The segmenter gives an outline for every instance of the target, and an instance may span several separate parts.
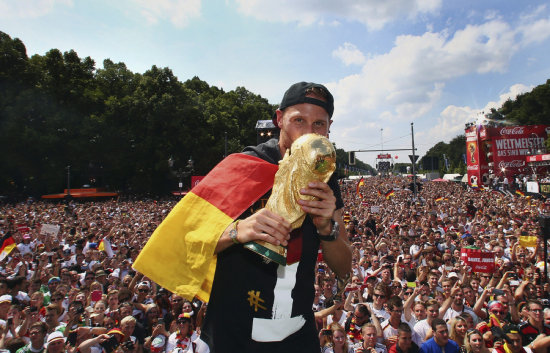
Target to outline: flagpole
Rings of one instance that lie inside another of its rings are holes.
[[[414,123],[411,123],[411,127],[412,147],[412,154],[413,158],[412,163],[413,185],[413,196],[415,201],[417,197],[417,192],[416,173],[415,163],[416,159],[415,153],[414,134],[414,126],[413,128]]]

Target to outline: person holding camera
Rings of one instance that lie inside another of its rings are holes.
[[[165,350],[166,353],[188,353],[205,353],[209,352],[208,346],[204,343],[193,329],[191,317],[189,313],[184,313],[179,315],[177,320],[178,330],[170,335],[167,342]]]
[[[119,347],[120,343],[124,340],[125,336],[121,330],[117,328],[109,330],[106,334],[102,334],[96,337],[86,340],[79,345],[77,349],[79,353],[110,353],[114,351]]]

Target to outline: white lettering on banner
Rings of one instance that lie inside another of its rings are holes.
[[[467,170],[477,170],[475,171],[479,170],[479,166],[477,165],[468,165],[467,168]]]
[[[274,290],[274,299],[272,313],[272,319],[254,318],[252,329],[252,339],[258,342],[270,342],[281,341],[287,337],[301,329],[306,322],[302,315],[291,317],[293,302],[292,296],[292,291],[296,283],[296,276],[299,262],[291,265],[283,266],[279,265],[277,272],[277,281]]]
[[[518,149],[540,148],[544,145],[545,139],[542,137],[535,136],[537,137],[522,138],[512,139],[503,138],[505,139],[496,139],[495,141],[497,150]]]
[[[498,167],[500,168],[498,169],[507,168],[519,168],[524,166],[525,165],[525,161],[523,160],[513,160],[511,161],[500,161]]]
[[[504,127],[500,130],[500,134],[503,135],[519,135],[524,133],[524,127],[522,126],[516,126],[514,127]]]

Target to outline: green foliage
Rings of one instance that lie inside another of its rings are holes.
[[[80,58],[74,50],[63,53],[54,48],[43,55],[27,56],[24,43],[0,31],[0,149],[0,194],[14,194],[37,195],[59,192],[66,187],[67,166],[71,166],[71,187],[75,188],[87,184],[93,187],[105,187],[123,192],[164,194],[177,188],[178,180],[177,171],[186,167],[189,158],[194,159],[194,175],[204,175],[223,158],[225,151],[225,136],[227,136],[227,153],[240,152],[245,146],[257,144],[255,127],[257,120],[269,119],[275,108],[267,100],[241,86],[227,93],[195,77],[184,82],[179,81],[170,69],[153,66],[143,74],[130,72],[124,63],[115,63],[109,59],[103,60],[103,67],[97,69],[91,57]],[[189,187],[190,177],[185,177],[184,188]],[[357,168],[368,169],[360,160]],[[347,163],[347,153],[346,158],[338,158],[341,164]],[[171,168],[168,162],[169,158],[174,162]]]
[[[532,91],[517,96],[515,100],[507,100],[499,110],[497,111],[505,117],[507,121],[520,125],[525,125],[548,124],[550,121],[550,79],[544,84],[535,87]]]
[[[418,163],[421,167],[423,158],[427,156],[434,156],[439,158],[439,166],[438,164],[437,169],[441,174],[450,173],[466,174],[466,166],[464,162],[463,155],[466,151],[466,142],[465,135],[459,135],[451,140],[450,143],[440,142],[435,145],[426,152],[425,156],[420,159]],[[444,160],[444,155],[447,159],[448,163],[448,170],[446,167]]]

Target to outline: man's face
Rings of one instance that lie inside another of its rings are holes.
[[[439,313],[439,306],[437,305],[431,305],[433,306],[429,306],[427,309],[428,316],[432,319],[434,319],[438,317]]]
[[[372,327],[365,327],[362,333],[364,342],[366,347],[374,347],[376,343],[377,339],[376,333],[376,329]]]
[[[286,149],[290,148],[291,144],[297,139],[303,135],[310,133],[316,133],[323,136],[328,137],[328,132],[331,122],[327,111],[323,108],[313,104],[303,103],[288,107],[283,111],[277,110],[277,123],[280,129],[280,144]]]
[[[362,313],[358,310],[356,309],[354,312],[355,321],[357,325],[362,326],[368,320],[368,316],[367,315]]]
[[[445,346],[448,342],[449,339],[448,334],[448,330],[447,325],[437,325],[434,334],[434,339],[439,346]]]
[[[403,306],[399,306],[401,307],[394,307],[391,309],[390,310],[390,319],[399,320],[401,319],[401,316],[403,312]]]
[[[543,318],[543,312],[542,314],[543,309],[541,305],[531,303],[530,305],[529,303],[529,321],[531,321],[531,323],[538,323],[542,322]]]
[[[436,287],[438,283],[438,279],[437,276],[433,275],[430,275],[428,280],[430,285],[430,287],[434,288]]]
[[[458,289],[454,297],[454,301],[453,301],[455,305],[462,305],[463,303],[464,298],[463,293],[461,289]]]
[[[29,337],[33,346],[36,347],[41,347],[43,346],[46,333],[41,330],[38,328],[34,328],[29,331]]]
[[[464,297],[471,300],[475,299],[475,296],[473,290],[470,288],[465,288],[464,287],[463,292]]]
[[[412,333],[408,332],[399,331],[398,336],[398,345],[401,349],[401,350],[405,352],[406,351],[411,347],[412,339]]]
[[[5,302],[0,304],[0,318],[6,318],[8,312],[10,308],[11,304],[10,302]]]
[[[380,306],[384,304],[386,299],[385,295],[382,291],[378,290],[375,290],[373,296],[374,296],[373,301],[375,305]]]
[[[64,351],[65,343],[62,339],[56,339],[48,344],[47,352],[54,353],[62,352]]]
[[[414,313],[417,320],[422,320],[426,318],[427,316],[427,312],[424,306],[420,304],[416,304],[414,307]]]
[[[58,317],[57,313],[54,312],[56,311],[50,310],[46,312],[45,316],[45,320],[46,324],[51,325],[51,324],[55,324],[59,321],[57,321]]]
[[[442,283],[442,288],[445,294],[450,294],[451,290],[451,283],[450,281],[446,281]]]
[[[519,353],[522,349],[522,341],[521,337],[519,333],[509,333],[506,335],[508,339],[507,341],[508,345],[513,353]]]

